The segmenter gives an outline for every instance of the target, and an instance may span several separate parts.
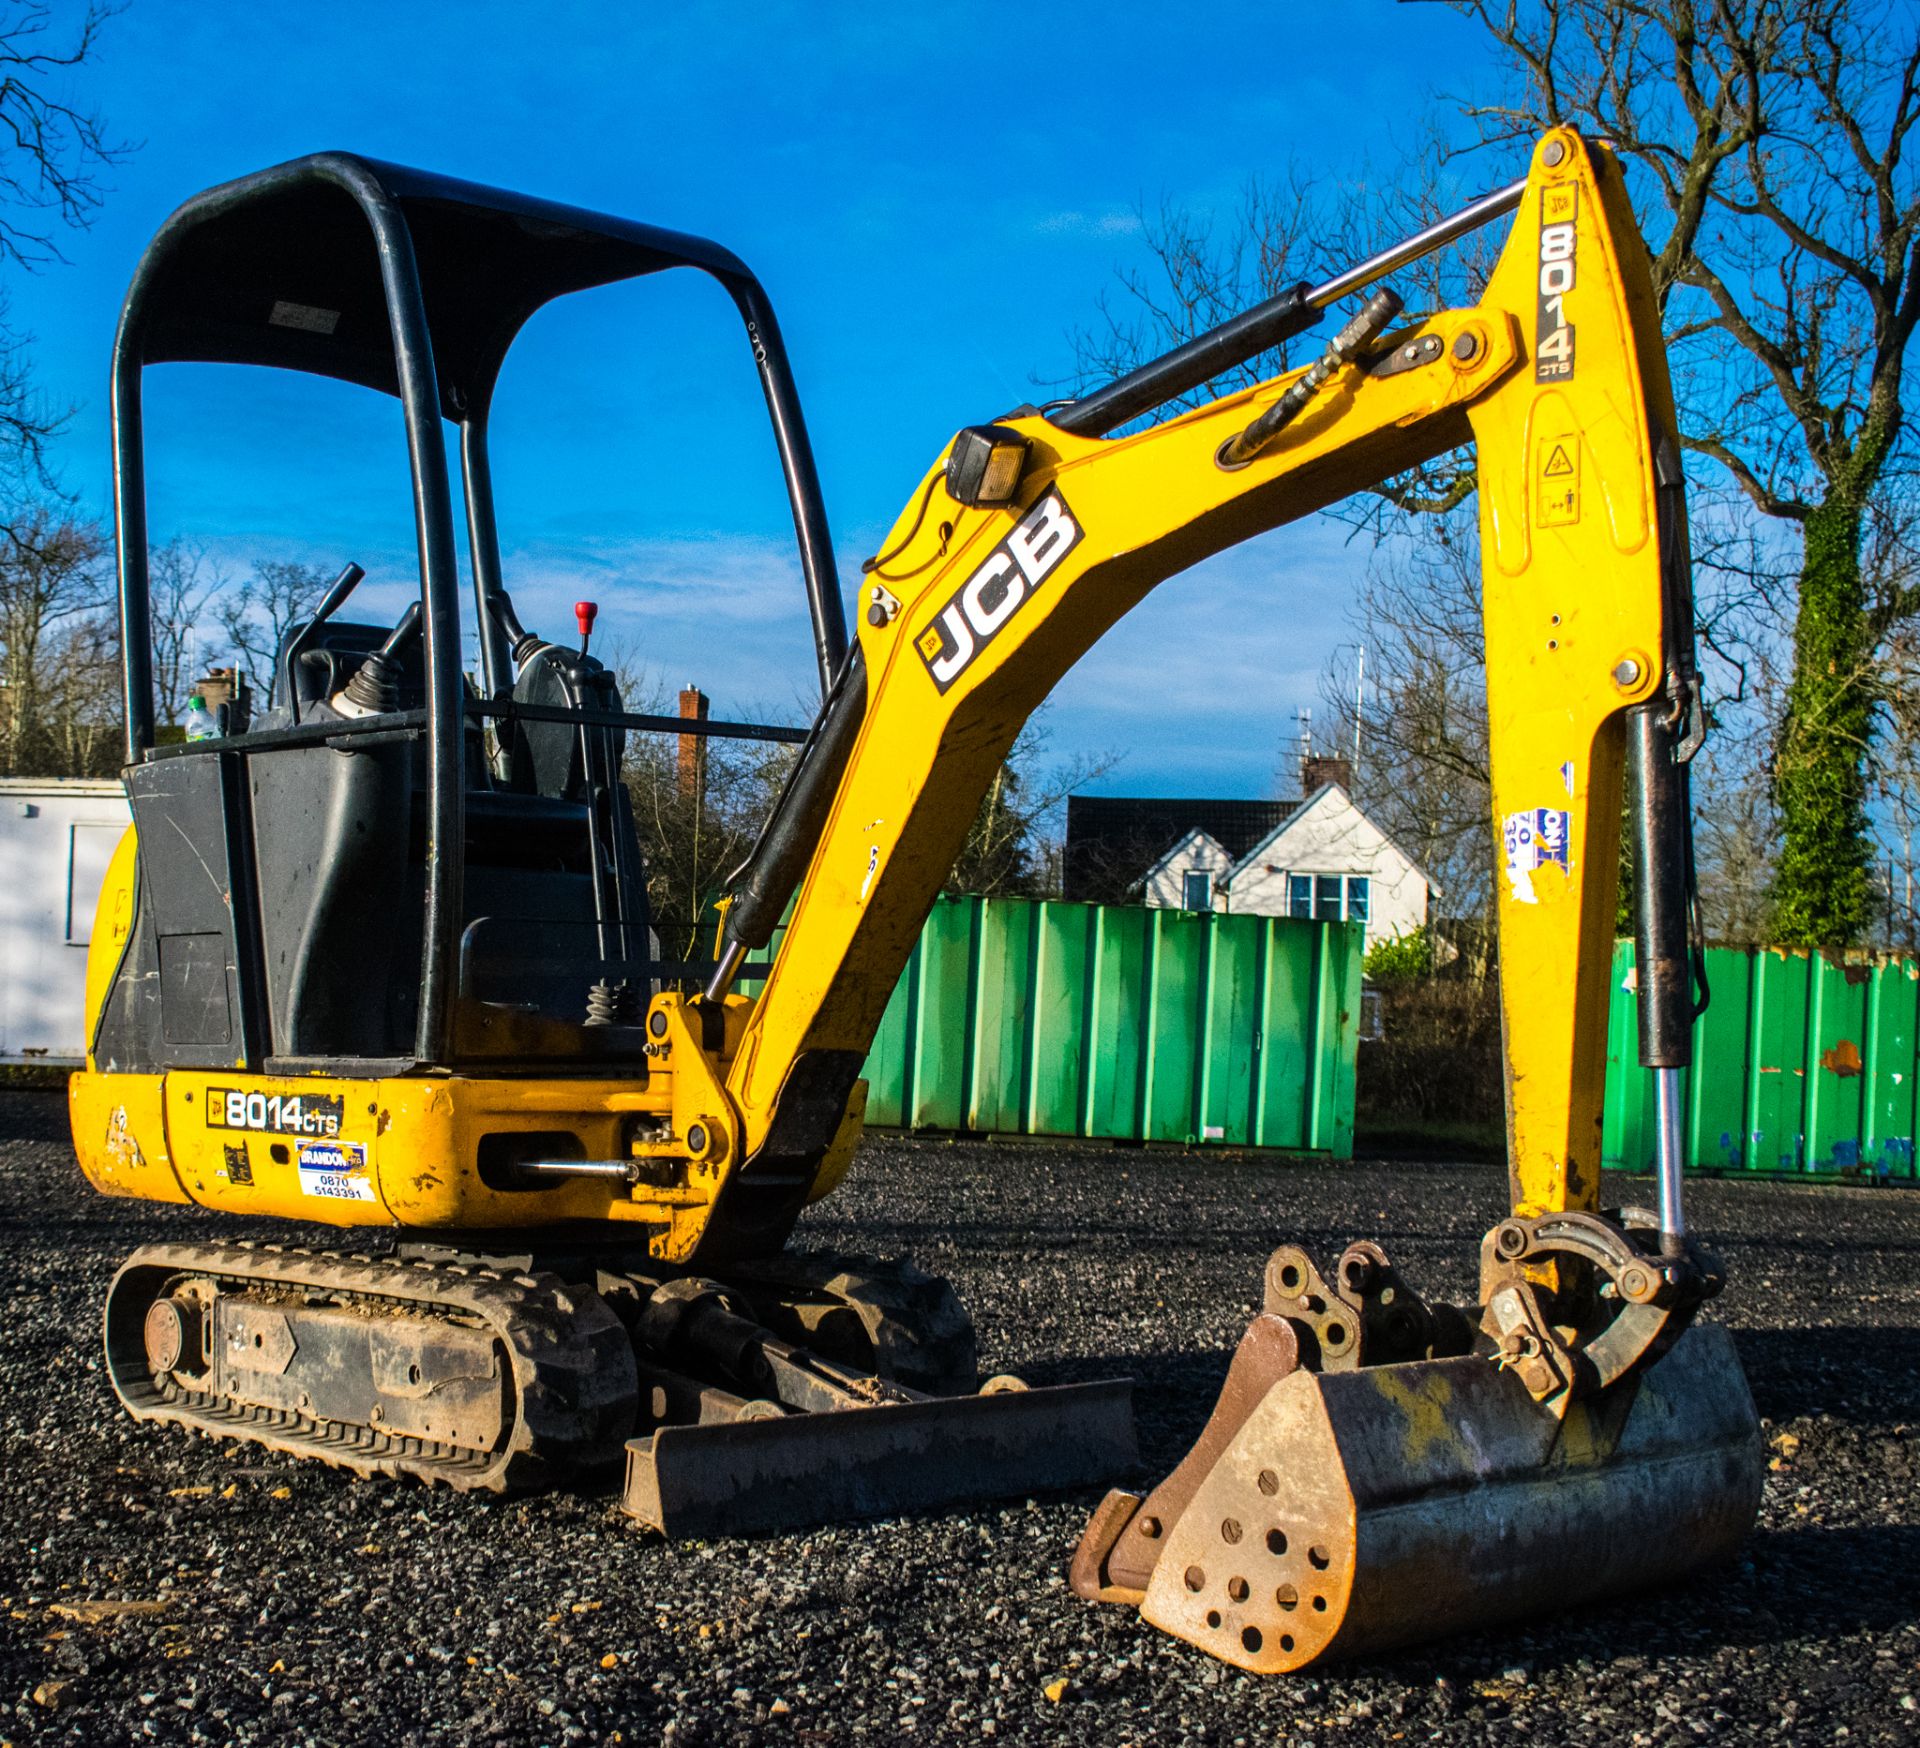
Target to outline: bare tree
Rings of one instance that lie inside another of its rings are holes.
[[[1773,933],[1781,941],[1831,945],[1860,939],[1873,913],[1867,765],[1874,724],[1877,658],[1890,634],[1920,610],[1920,590],[1908,581],[1876,594],[1861,560],[1875,501],[1897,480],[1908,435],[1903,393],[1906,352],[1920,314],[1920,192],[1905,152],[1920,111],[1920,26],[1906,7],[1858,0],[1453,0],[1501,49],[1508,77],[1499,98],[1468,105],[1485,141],[1504,144],[1565,122],[1610,139],[1637,184],[1641,213],[1663,212],[1666,230],[1652,238],[1655,284],[1674,352],[1685,442],[1730,477],[1757,512],[1792,524],[1801,535],[1789,685],[1774,758],[1773,791],[1783,835],[1773,874]]]
[[[233,647],[237,660],[263,695],[270,690],[277,654],[289,630],[312,614],[333,577],[322,568],[290,561],[269,560],[256,562],[248,579],[219,605],[219,621]]]
[[[653,927],[668,960],[693,961],[710,951],[716,919],[713,905],[725,889],[726,878],[747,855],[792,766],[793,746],[716,739],[708,741],[698,783],[684,783],[676,736],[636,735],[629,739],[624,773],[646,870],[647,890]],[[630,706],[645,713],[652,705]]]
[[[101,563],[106,544],[98,526],[39,505],[17,516],[0,541],[0,769],[10,774],[48,774],[57,761],[49,744],[48,719],[54,661],[62,637],[75,622],[100,612],[108,598]]]
[[[1026,723],[985,793],[946,883],[948,892],[993,896],[1058,897],[1062,889],[1065,805],[1070,794],[1110,773],[1122,755],[1082,755],[1050,764],[1043,761],[1052,736],[1043,705]]]
[[[117,617],[111,610],[105,609],[62,622],[47,645],[38,682],[34,765],[38,774],[72,777],[108,777],[117,774],[124,751],[123,719],[120,692],[120,648]]]
[[[68,94],[69,77],[95,57],[103,27],[120,8],[109,0],[90,0],[80,12],[32,0],[15,0],[0,16],[0,264],[31,271],[62,259],[58,246],[60,231],[87,228],[104,196],[101,174],[130,149],[109,136],[99,114],[74,102]],[[9,327],[4,296],[0,293],[0,462],[15,478],[48,486],[44,447],[67,417],[33,387],[29,361],[31,337]]]
[[[1336,663],[1323,679],[1323,704],[1340,745],[1353,744],[1356,716],[1363,717],[1351,792],[1357,803],[1442,888],[1449,917],[1486,922],[1491,915],[1490,790],[1478,529],[1470,506],[1434,515],[1419,540],[1390,542],[1377,547],[1350,610],[1350,622],[1366,649],[1364,704],[1351,672]]]
[[[1098,298],[1098,322],[1071,334],[1076,383],[1086,385],[1124,374],[1149,357],[1194,338],[1253,305],[1281,294],[1325,266],[1322,200],[1312,181],[1290,167],[1277,183],[1255,176],[1244,184],[1235,210],[1224,223],[1169,200],[1136,210],[1151,265],[1119,269],[1119,290]],[[1261,381],[1287,367],[1291,348],[1283,345],[1231,369],[1171,403],[1168,411],[1184,410]]]
[[[153,685],[159,721],[174,725],[181,721],[201,663],[199,646],[207,611],[228,585],[224,573],[211,563],[203,549],[176,536],[150,553],[150,587]]]

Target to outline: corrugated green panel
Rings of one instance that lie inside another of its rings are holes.
[[[1825,1174],[1856,1171],[1907,1179],[1915,1178],[1916,1119],[1920,1117],[1916,1048],[1920,1041],[1920,963],[1888,959],[1848,964],[1798,951],[1710,949],[1707,958],[1713,1000],[1696,1027],[1688,1090],[1688,1156],[1694,1168]],[[1615,992],[1611,1008],[1604,1152],[1608,1164],[1643,1170],[1652,1162],[1651,1079],[1637,1064],[1633,1004],[1618,988],[1631,964],[1631,943],[1620,943],[1615,954]]]
[[[862,1071],[869,1084],[866,1121],[880,1127],[899,1127],[906,1121],[912,1019],[921,948],[917,944],[894,989]]]
[[[987,899],[981,902],[975,974],[974,1056],[968,1127],[985,1132],[1018,1133],[1026,1129],[1025,1099],[1035,905],[1021,900]]]
[[[1219,915],[1211,918],[1200,1095],[1201,1139],[1244,1146],[1251,1140],[1260,961],[1266,919],[1250,916]]]
[[[881,1019],[866,1065],[870,1124],[1244,1145],[1351,1153],[1362,931],[1353,926],[1175,911],[944,897],[937,900]]]
[[[1088,1009],[1087,1095],[1083,1133],[1089,1137],[1136,1138],[1141,1134],[1140,1091],[1145,1048],[1144,1003],[1146,941],[1149,912],[1139,907],[1101,907],[1094,912]]]
[[[1308,1145],[1342,1159],[1352,1157],[1358,1025],[1362,978],[1363,926],[1356,923],[1322,923],[1319,953],[1322,997],[1319,1005],[1321,1020],[1316,1052],[1323,1085]]]
[[[1860,1159],[1862,1071],[1870,968],[1864,964],[1835,964],[1823,956],[1809,958],[1808,1054],[1804,1065],[1806,1157],[1809,1170],[1857,1169]]]
[[[1090,942],[1097,911],[1086,905],[1046,902],[1036,905],[1031,1019],[1033,1032],[1028,1073],[1028,1126],[1036,1134],[1072,1135],[1080,1132],[1090,990]]]
[[[1915,1142],[1916,1019],[1920,1017],[1920,967],[1909,961],[1894,961],[1875,965],[1869,995],[1863,1082],[1862,1163],[1877,1174],[1908,1179],[1916,1177]]]
[[[974,941],[980,900],[942,897],[935,902],[919,942],[920,970],[915,1004],[910,1111],[912,1126],[954,1129],[965,1127],[973,1033]]]
[[[1749,1163],[1753,1169],[1773,1171],[1805,1169],[1805,1082],[1808,963],[1805,955],[1767,949],[1754,955],[1754,1022],[1750,1029],[1747,1117]]]
[[[1308,1147],[1308,1119],[1314,1075],[1313,1063],[1318,928],[1270,918],[1266,923],[1258,1014],[1260,1045],[1255,1087],[1254,1142],[1263,1147],[1296,1149]]]
[[[1608,1046],[1602,1133],[1602,1165],[1617,1169],[1637,1169],[1631,1162],[1637,1141],[1638,1121],[1639,1077],[1627,1069],[1636,1062],[1637,1024],[1630,993],[1623,987],[1635,964],[1632,941],[1616,940],[1610,971]]]
[[[1195,1099],[1200,1059],[1200,1021],[1206,996],[1206,946],[1212,920],[1208,913],[1155,909],[1148,912],[1145,1098],[1144,1140],[1192,1142],[1200,1138]]]
[[[1712,998],[1706,1013],[1695,1023],[1693,1035],[1695,1063],[1690,1075],[1688,1114],[1689,1164],[1723,1170],[1742,1169],[1749,1165],[1749,1141],[1746,1132],[1746,1088],[1755,955],[1745,951],[1721,949],[1708,952],[1708,975]],[[1651,1075],[1638,1069],[1639,1079],[1651,1089]],[[1651,1164],[1652,1150],[1650,1135],[1646,1158]]]

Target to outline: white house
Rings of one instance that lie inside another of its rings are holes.
[[[1215,894],[1224,892],[1235,865],[1232,855],[1210,834],[1195,827],[1184,834],[1166,854],[1148,870],[1143,883],[1143,902],[1150,907],[1201,910],[1222,908]]]
[[[1205,830],[1189,830],[1148,869],[1141,892],[1148,906],[1219,910],[1238,914],[1331,918],[1364,922],[1366,944],[1412,931],[1426,922],[1433,886],[1427,875],[1334,783],[1324,783],[1236,860]]]

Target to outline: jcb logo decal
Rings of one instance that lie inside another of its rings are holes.
[[[917,636],[916,644],[940,693],[945,693],[1082,538],[1082,531],[1058,490],[1049,490],[1031,507],[1000,544],[947,601],[932,623]]]

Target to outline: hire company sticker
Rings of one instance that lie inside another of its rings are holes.
[[[326,1141],[302,1144],[298,1157],[298,1172],[301,1190],[304,1195],[327,1199],[371,1202],[376,1199],[374,1187],[368,1175],[365,1144],[356,1142]]]

